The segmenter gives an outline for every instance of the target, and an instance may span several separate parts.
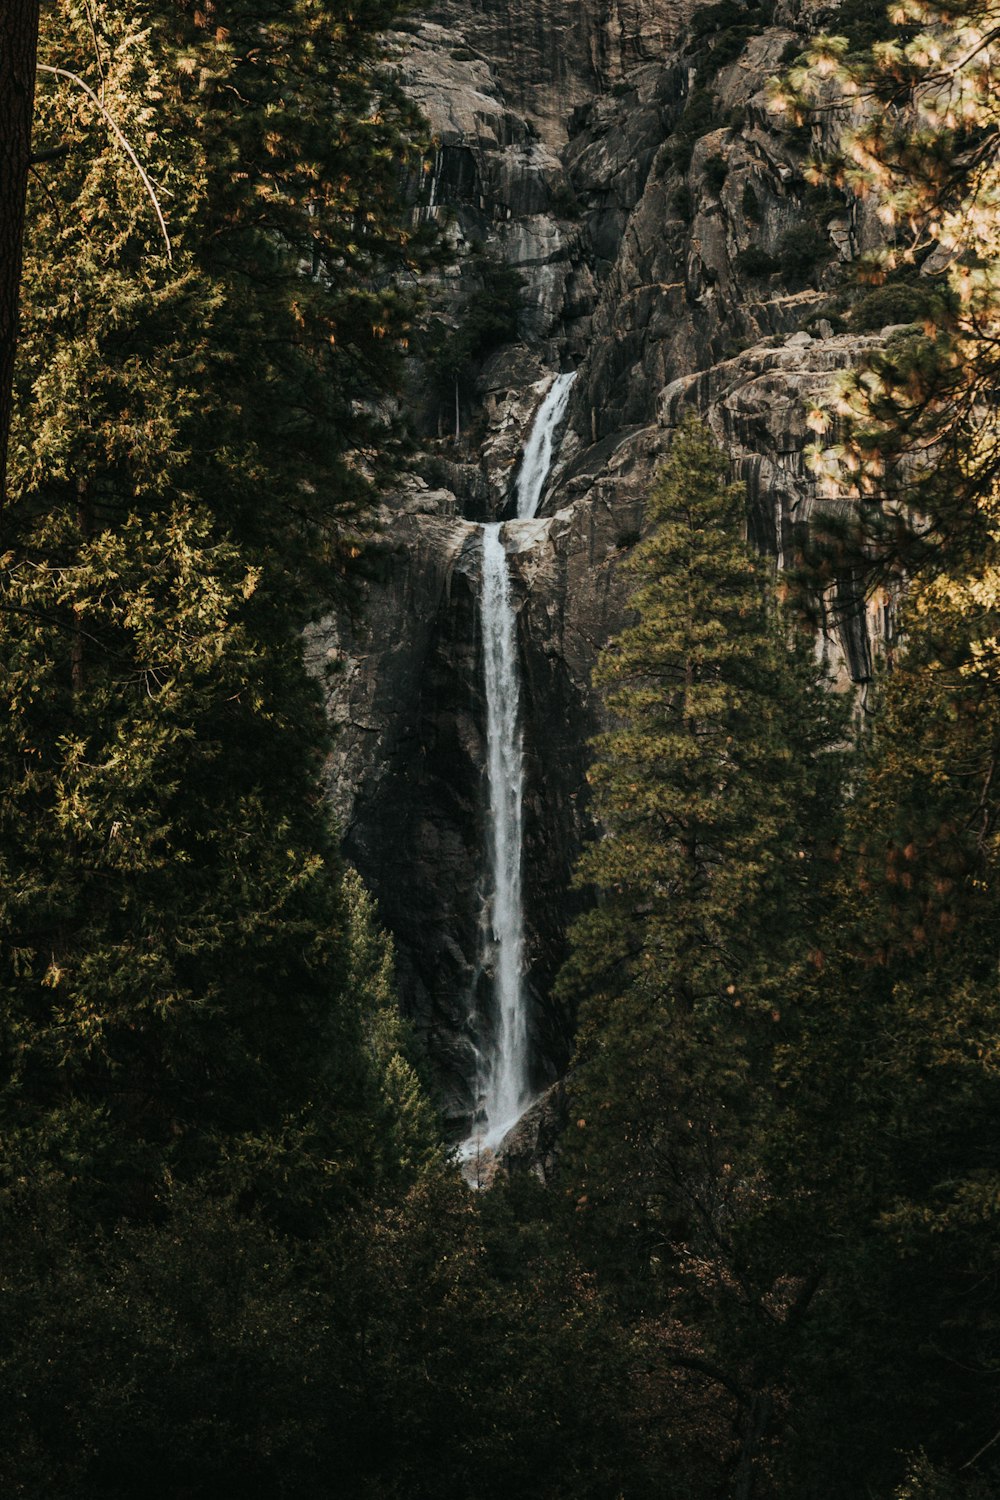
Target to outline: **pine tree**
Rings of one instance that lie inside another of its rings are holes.
[[[405,216],[396,194],[410,120],[379,75],[375,27],[388,12],[339,13],[317,4],[177,8],[149,2],[128,12],[65,0],[43,29],[43,77],[35,139],[54,153],[31,197],[3,607],[3,900],[7,1108],[16,1112],[23,1149],[85,1173],[91,1202],[146,1213],[164,1179],[219,1173],[274,1191],[298,1162],[306,1198],[364,1175],[372,1143],[362,1117],[373,1096],[357,1008],[346,990],[345,918],[336,845],[317,788],[326,734],[318,694],[304,673],[299,635],[322,570],[333,590],[347,551],[346,522],[370,492],[375,434],[388,454],[394,442],[374,403],[390,394],[407,315],[387,273],[407,260]],[[166,206],[169,253],[155,206]]]
[[[975,646],[988,644],[997,626],[997,606],[969,611],[967,598],[942,578],[912,587],[904,614],[904,649],[886,682],[866,753],[867,767],[851,807],[840,876],[820,944],[825,958],[821,984],[807,997],[800,1031],[781,1062],[786,1109],[772,1145],[768,1239],[784,1244],[789,1275],[821,1277],[821,1289],[791,1366],[798,1439],[789,1453],[790,1493],[807,1493],[821,1481],[831,1495],[894,1494],[909,1464],[926,1477],[904,1493],[937,1495],[927,1474],[938,1473],[941,1493],[977,1495],[997,1485],[996,1461],[983,1447],[995,1432],[991,1370],[998,1349],[996,1215],[1000,1168],[993,1125],[1000,1104],[997,870],[997,800],[993,785],[1000,740],[996,693]]]
[[[321,592],[338,592],[352,548],[348,526],[398,445],[391,406],[409,310],[394,278],[410,265],[406,216],[397,194],[413,123],[382,70],[377,32],[391,6],[141,4],[127,8],[63,0],[44,15],[36,138],[40,161],[29,204],[11,492],[0,578],[0,1197],[0,1403],[11,1415],[1,1483],[16,1495],[319,1494],[357,1420],[349,1283],[377,1202],[398,1202],[435,1154],[392,1011],[385,959],[357,886],[346,882],[319,782],[328,739],[318,687],[304,672],[300,630]]]
[[[852,805],[841,880],[823,939],[825,983],[811,995],[799,1037],[784,1059],[787,1110],[772,1162],[772,1234],[788,1246],[790,1271],[823,1277],[792,1376],[797,1414],[784,1482],[788,1493],[844,1495],[980,1496],[998,1487],[995,1438],[997,1156],[992,1125],[998,1106],[997,796],[998,455],[995,404],[998,304],[996,6],[981,2],[931,7],[917,0],[894,9],[895,36],[868,55],[849,55],[845,39],[819,39],[809,68],[793,74],[787,100],[802,116],[818,110],[852,117],[837,155],[814,170],[878,198],[891,243],[866,273],[879,278],[901,263],[917,266],[938,295],[927,300],[924,330],[900,337],[838,391],[814,460],[833,491],[856,500],[855,521],[834,543],[860,568],[893,571],[902,600],[898,633],[866,751],[867,769]]]
[[[408,1181],[443,1161],[440,1131],[412,1058],[414,1043],[411,1032],[401,1013],[395,985],[393,942],[379,926],[375,904],[356,871],[348,868],[344,881],[348,921],[348,957],[347,988],[360,1011],[366,1048],[379,1087],[382,1109],[373,1113],[373,1124],[386,1155],[381,1174],[387,1179]]]
[[[693,1345],[678,1335],[672,1354],[689,1367],[721,1318],[765,1328],[781,1264],[766,1266],[756,1284],[739,1272],[738,1231],[767,1189],[760,1177],[760,1138],[770,1123],[774,1050],[795,1034],[798,995],[808,979],[837,822],[846,710],[776,604],[772,568],[741,541],[743,490],[724,483],[726,464],[704,428],[692,422],[679,431],[649,509],[654,530],[632,556],[637,622],[607,648],[596,675],[615,726],[597,740],[591,782],[602,835],[581,860],[579,880],[597,888],[597,905],[575,925],[563,992],[581,1001],[580,1037],[571,1087],[573,1186],[604,1268],[633,1312],[674,1318],[687,1302],[687,1318],[698,1325]],[[751,1371],[742,1413],[738,1463],[750,1467],[764,1427],[762,1375]],[[746,1345],[730,1337],[728,1389],[735,1386]]]
[[[775,102],[798,122],[818,125],[829,148],[810,165],[809,176],[875,200],[888,242],[858,265],[858,277],[877,285],[908,267],[922,287],[922,329],[894,339],[890,347],[842,380],[833,400],[811,414],[819,437],[812,459],[832,489],[860,500],[853,517],[865,534],[864,564],[911,576],[977,560],[987,545],[1000,477],[1000,451],[996,443],[997,329],[1000,318],[1000,107],[996,76],[996,7],[991,0],[906,0],[890,8],[890,37],[867,52],[853,52],[847,36],[818,36],[802,64],[775,86]]]

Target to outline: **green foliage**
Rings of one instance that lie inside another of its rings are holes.
[[[679,432],[650,507],[654,530],[626,564],[639,585],[632,599],[639,618],[605,653],[596,676],[617,726],[598,739],[590,778],[603,835],[582,857],[577,880],[596,889],[597,903],[572,929],[572,956],[559,984],[564,995],[580,1004],[580,1028],[571,1104],[576,1181],[599,1241],[611,1245],[609,1273],[626,1280],[623,1294],[645,1307],[688,1277],[725,1219],[743,1213],[752,1194],[754,1116],[766,1106],[767,1058],[782,1033],[783,1010],[807,966],[836,805],[843,709],[825,688],[805,646],[790,640],[771,593],[768,567],[740,541],[742,490],[724,484],[725,464],[706,431],[693,421]]]
[[[354,1009],[344,987],[343,919],[336,845],[316,790],[326,733],[318,693],[304,673],[299,632],[321,574],[327,594],[351,549],[345,532],[383,458],[358,461],[372,442],[391,454],[394,434],[377,417],[373,398],[391,389],[406,318],[404,301],[375,280],[409,256],[396,183],[411,120],[377,78],[374,33],[307,0],[279,13],[238,4],[222,27],[151,1],[123,19],[109,8],[65,5],[42,27],[45,57],[91,79],[125,134],[137,142],[168,209],[174,257],[168,263],[148,196],[83,92],[58,79],[42,86],[37,137],[67,144],[54,186],[38,184],[29,207],[21,357],[3,576],[2,680],[4,1010],[10,1042],[1,1103],[25,1149],[82,1178],[100,1212],[147,1214],[166,1180],[248,1182],[262,1200],[338,1195],[372,1168],[362,1113],[372,1095]]]
[[[600,1500],[614,1492],[639,1497],[648,1492],[646,1444],[625,1426],[619,1402],[608,1401],[608,1381],[623,1390],[630,1379],[631,1350],[604,1312],[594,1286],[551,1225],[552,1209],[499,1188],[484,1205],[449,1173],[427,1172],[400,1199],[359,1206],[314,1243],[279,1234],[238,1201],[176,1188],[163,1198],[157,1224],[87,1233],[68,1211],[58,1184],[34,1179],[1,1194],[0,1395],[6,1418],[0,1473],[4,1493],[30,1500],[69,1494],[76,1500],[130,1500],[140,1491],[160,1500],[186,1494],[200,1500],[231,1491],[286,1500],[321,1494],[420,1500],[466,1500],[472,1492],[496,1500],[515,1492],[539,1500]]]
[[[703,7],[696,11],[691,22],[691,34],[695,39],[710,38],[735,26],[739,26],[745,23],[747,15],[746,8],[735,0],[719,0],[719,3]]]
[[[650,536],[621,535],[637,618],[605,652],[598,676],[608,717],[590,782],[602,831],[579,868],[596,901],[576,925],[561,994],[581,1012],[562,1193],[519,1182],[477,1199],[445,1167],[393,991],[392,952],[357,876],[343,872],[317,787],[327,743],[319,694],[302,669],[300,624],[351,560],[350,526],[400,442],[387,416],[413,311],[396,274],[420,263],[395,194],[419,129],[379,65],[378,37],[394,9],[321,4],[109,7],[64,0],[46,20],[45,58],[92,81],[151,171],[174,241],[168,264],[149,198],[78,90],[45,82],[38,139],[67,153],[40,166],[31,212],[14,482],[0,581],[0,999],[3,1021],[0,1189],[0,1488],[25,1500],[352,1494],[363,1500],[574,1500],[746,1494],[889,1500],[985,1500],[1000,1489],[996,1418],[1000,1067],[1000,802],[1000,580],[996,424],[996,90],[967,32],[983,7],[956,6],[933,34],[968,126],[944,122],[911,32],[868,64],[875,96],[908,103],[869,122],[838,184],[892,180],[887,207],[956,254],[942,289],[892,279],[854,302],[852,327],[878,327],[910,312],[936,328],[888,347],[845,387],[826,469],[878,502],[879,525],[834,539],[819,569],[860,568],[873,544],[910,573],[904,631],[840,828],[846,714],[777,602],[771,568],[742,544],[743,498],[702,427],[682,428],[650,507]],[[457,331],[438,327],[437,372],[452,384],[516,330],[516,274],[482,260]],[[695,16],[713,68],[750,35],[749,13],[728,3]],[[780,271],[793,284],[814,274],[830,243],[811,222],[781,242]],[[711,93],[694,88],[672,146],[681,167],[716,117]],[[770,275],[780,264],[754,246],[736,259],[745,276]],[[822,184],[806,202],[816,220],[839,202]]]
[[[579,219],[581,212],[581,203],[568,177],[551,192],[550,201],[553,211],[560,217],[571,219]],[[517,284],[511,283],[510,290],[516,306],[520,304],[524,283],[519,276]]]
[[[1000,1161],[988,1123],[1000,1105],[996,859],[998,810],[991,779],[1000,726],[983,664],[997,625],[996,592],[939,581],[914,588],[907,606],[907,649],[883,688],[864,779],[851,807],[840,883],[821,944],[823,978],[804,1006],[801,1033],[783,1061],[783,1090],[790,1106],[774,1142],[771,1241],[785,1245],[793,1275],[822,1274],[822,1286],[794,1360],[799,1436],[787,1459],[802,1492],[821,1481],[834,1496],[855,1494],[863,1483],[890,1495],[903,1480],[903,1456],[924,1447],[940,1477],[940,1493],[973,1494],[996,1483],[996,1462],[990,1455],[961,1475],[993,1427],[992,1394],[984,1377],[997,1350],[995,1206],[1000,1185]],[[855,1436],[849,1454],[826,1436],[846,1424]]]
[[[366,23],[348,23],[308,0],[275,14],[245,3],[231,8],[225,28],[149,1],[124,21],[109,9],[93,7],[99,55],[85,13],[70,5],[43,33],[44,57],[89,79],[127,136],[136,141],[167,209],[175,255],[168,266],[149,198],[87,97],[69,81],[45,78],[40,86],[37,139],[69,147],[66,159],[40,169],[33,188],[20,401],[32,418],[16,441],[14,485],[26,495],[44,484],[66,486],[57,509],[73,509],[77,481],[100,470],[101,486],[91,493],[91,530],[118,519],[123,494],[219,495],[217,522],[282,565],[325,570],[341,566],[345,524],[372,493],[355,455],[365,451],[372,471],[392,456],[397,434],[376,412],[376,399],[394,386],[411,308],[389,274],[420,260],[398,200],[399,171],[412,153],[410,114],[377,71],[378,50]],[[35,502],[50,515],[53,497]]]
[[[66,79],[40,86],[37,142],[66,152],[39,166],[29,210],[19,394],[0,582],[0,1016],[0,1255],[3,1261],[0,1404],[10,1415],[0,1484],[14,1496],[321,1492],[350,1420],[354,1335],[339,1324],[348,1268],[365,1240],[344,1227],[404,1192],[433,1164],[434,1144],[389,999],[389,962],[356,885],[344,890],[336,841],[319,788],[328,741],[319,691],[303,670],[301,628],[316,601],[338,590],[353,548],[348,529],[399,442],[377,404],[392,394],[410,313],[392,278],[413,256],[398,188],[413,121],[380,71],[377,32],[392,10],[236,3],[209,24],[211,10],[146,3],[122,9],[66,0],[43,17],[44,59],[88,79],[146,165],[170,224],[169,261],[148,195],[86,94]]]
[[[778,268],[778,263],[776,259],[758,246],[752,245],[737,253],[734,259],[734,265],[739,273],[752,279],[756,279],[772,275]]]
[[[684,110],[672,135],[667,149],[672,163],[678,171],[687,172],[696,141],[710,131],[719,127],[723,122],[718,116],[718,103],[714,94],[700,85],[696,85],[688,95]]]
[[[386,1155],[383,1172],[407,1182],[441,1160],[440,1131],[412,1060],[413,1040],[400,1012],[395,987],[392,941],[378,925],[375,906],[356,871],[348,870],[343,881],[347,908],[347,987],[361,1013],[364,1038],[380,1091],[383,1109],[373,1120]]]
[[[833,247],[827,234],[815,224],[806,222],[795,226],[783,233],[778,249],[779,266],[784,280],[793,285],[798,285],[806,281],[819,265],[830,259],[833,253]]]
[[[516,337],[524,283],[522,277],[514,268],[479,251],[472,266],[463,272],[464,297],[451,320],[433,319],[424,337],[423,346],[431,377],[442,405],[448,407],[459,400],[461,389],[489,353]]]
[[[704,177],[707,185],[711,191],[718,193],[724,185],[729,170],[727,160],[722,155],[714,155],[706,159],[704,166]]]
[[[980,392],[995,385],[998,308],[997,200],[1000,165],[996,144],[997,100],[990,53],[980,39],[992,26],[990,6],[973,3],[931,8],[915,0],[897,18],[905,21],[868,55],[851,55],[843,37],[818,37],[805,60],[776,91],[776,101],[797,121],[808,122],[818,107],[843,125],[836,155],[813,166],[814,175],[861,196],[876,195],[890,242],[861,269],[876,285],[900,269],[924,265],[933,253],[947,266],[927,313],[936,333],[842,381],[837,395],[838,439],[818,446],[813,459],[833,483],[866,496],[868,564],[910,572],[935,566],[935,557],[960,544],[973,559],[981,554],[983,499],[994,491],[998,474],[995,445],[969,438],[981,429]],[[873,105],[854,116],[856,99],[870,99]],[[905,514],[921,517],[919,524],[905,525]]]
[[[707,86],[719,71],[739,57],[752,37],[761,33],[771,20],[771,5],[741,5],[732,0],[721,0],[717,3],[697,9],[690,20],[690,34],[700,60],[697,77],[698,86]]]
[[[755,28],[748,26],[733,26],[719,33],[713,40],[707,66],[713,75],[741,56],[749,38],[755,34]]]
[[[898,28],[890,18],[890,7],[879,4],[871,5],[868,0],[842,0],[830,17],[831,28],[846,39],[849,52],[853,54],[867,54],[878,43],[890,40],[898,33]]]
[[[906,266],[887,273],[883,282],[855,296],[850,308],[851,326],[863,330],[878,330],[890,324],[908,324],[941,325],[950,323],[959,311],[954,291],[939,277],[924,276],[914,268]]]
[[[996,1224],[1000,1163],[989,1123],[1000,1106],[996,792],[998,579],[996,425],[986,392],[995,383],[997,293],[995,90],[982,36],[993,14],[981,4],[931,9],[917,2],[905,8],[906,26],[866,58],[851,57],[838,39],[816,42],[817,75],[795,74],[786,101],[803,116],[816,101],[850,119],[837,159],[820,168],[837,186],[879,195],[882,222],[900,225],[899,241],[864,269],[878,287],[855,303],[851,324],[876,327],[900,315],[920,318],[927,331],[893,341],[842,383],[813,460],[832,493],[862,501],[819,550],[818,577],[853,567],[876,589],[886,573],[908,573],[900,626],[866,751],[867,771],[851,804],[842,873],[821,946],[822,980],[804,999],[801,1033],[783,1060],[782,1088],[789,1105],[769,1163],[775,1197],[756,1227],[763,1240],[788,1247],[790,1275],[820,1282],[788,1371],[798,1416],[779,1481],[789,1493],[962,1497],[995,1493],[1000,1482],[992,1383],[998,1351]],[[944,286],[917,276],[915,269],[935,243],[951,254]],[[858,95],[892,105],[853,114]],[[838,1430],[853,1434],[849,1450],[831,1438]],[[975,166],[963,149],[976,136]]]
[[[825,183],[811,183],[806,189],[803,199],[803,204],[809,215],[817,224],[827,224],[831,218],[844,213],[847,206],[845,196]]]
[[[497,1200],[488,1216],[444,1165],[392,993],[392,953],[357,877],[343,873],[320,787],[327,742],[320,693],[302,667],[301,624],[341,581],[355,548],[349,529],[400,446],[388,410],[413,306],[397,287],[419,259],[397,197],[414,123],[379,64],[379,36],[394,8],[312,3],[118,7],[64,0],[46,17],[45,58],[88,79],[143,158],[168,216],[174,258],[167,260],[149,199],[78,89],[46,84],[40,106],[39,142],[67,147],[32,200],[13,484],[0,579],[0,998],[3,1044],[0,1060],[0,1405],[6,1414],[0,1489],[23,1500],[329,1495],[446,1500],[515,1494],[567,1500],[644,1487],[604,1382],[628,1379],[627,1350],[574,1257]],[[477,353],[504,334],[517,310],[514,282],[499,275],[471,319]]]

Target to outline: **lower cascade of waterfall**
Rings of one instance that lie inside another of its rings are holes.
[[[519,675],[515,619],[508,566],[499,523],[483,527],[481,609],[485,682],[491,879],[487,935],[494,996],[492,1036],[479,1045],[479,1103],[475,1128],[463,1152],[467,1157],[496,1146],[529,1104],[527,1019],[523,978],[525,950],[521,868],[522,848],[523,758],[519,711]]]

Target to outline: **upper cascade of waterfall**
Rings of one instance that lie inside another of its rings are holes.
[[[565,415],[572,385],[576,378],[576,371],[557,375],[545,396],[532,425],[515,484],[518,519],[533,519],[536,515],[551,468],[555,435]]]

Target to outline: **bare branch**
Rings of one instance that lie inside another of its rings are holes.
[[[66,69],[38,63],[38,70],[47,73],[68,79],[76,84],[87,94],[109,126],[136,169],[145,187],[154,208],[166,247],[167,259],[172,266],[172,248],[165,220],[152,183],[131,145],[114,119],[95,92],[82,78]]]

